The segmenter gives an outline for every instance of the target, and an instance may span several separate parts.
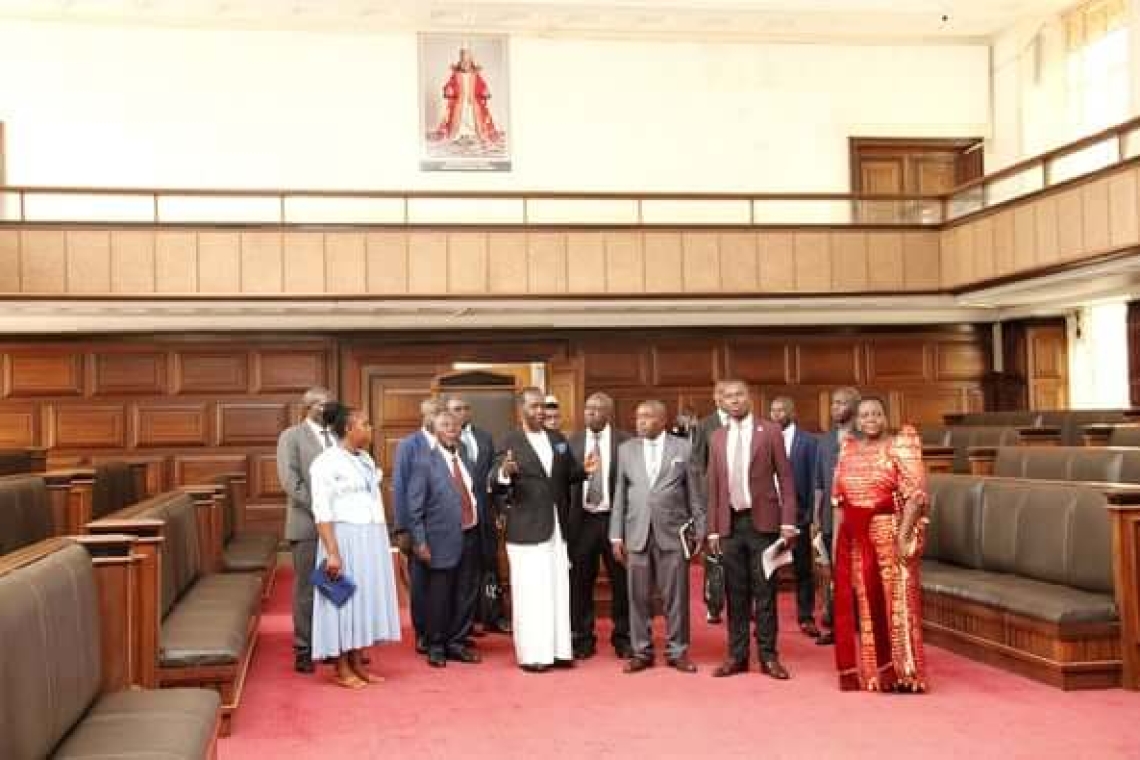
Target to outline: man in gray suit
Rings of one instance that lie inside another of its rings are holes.
[[[665,434],[668,410],[660,401],[645,401],[636,410],[637,437],[622,444],[617,451],[617,471],[610,527],[610,537],[615,558],[627,566],[630,614],[630,629],[633,657],[624,665],[624,673],[636,673],[652,666],[654,657],[651,633],[652,609],[652,588],[655,583],[662,598],[667,621],[667,664],[681,672],[694,674],[697,669],[688,656],[690,634],[688,558],[682,540],[698,547],[705,537],[706,517],[699,479],[690,462],[691,447],[688,441]],[[691,538],[681,536],[682,527],[692,519]]]
[[[287,498],[285,537],[291,548],[294,577],[293,591],[294,669],[301,673],[312,673],[314,668],[311,656],[311,636],[314,592],[310,577],[316,561],[318,537],[312,511],[310,484],[310,464],[323,450],[336,444],[335,437],[322,423],[322,410],[333,397],[326,388],[314,387],[305,392],[302,398],[306,417],[280,434],[276,459],[279,479]]]

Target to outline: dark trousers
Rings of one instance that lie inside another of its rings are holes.
[[[753,609],[755,610],[756,636],[761,662],[777,658],[777,638],[778,628],[776,604],[777,577],[766,579],[763,572],[761,556],[764,550],[778,539],[778,533],[760,533],[754,528],[750,511],[733,513],[731,535],[721,539],[728,608],[728,654],[731,661],[745,663],[749,660],[749,630]]]
[[[814,622],[815,616],[815,596],[814,551],[811,540],[811,524],[797,526],[801,532],[793,547],[793,565],[796,589],[797,618],[799,622]]]
[[[311,651],[314,590],[311,580],[311,575],[316,565],[317,539],[290,541],[293,569],[294,573],[292,606],[293,618],[293,644],[295,656],[309,658]]]
[[[822,617],[821,624],[829,628],[833,626],[834,604],[833,580],[828,580],[820,590],[823,595],[822,612]],[[834,564],[833,547],[833,533],[823,533],[822,536],[824,544],[828,549],[829,555],[829,560]],[[832,565],[832,579],[834,571],[834,565]]]
[[[430,650],[440,652],[460,647],[464,638],[469,634],[474,616],[479,586],[480,547],[479,530],[472,529],[464,532],[464,546],[459,564],[454,567],[445,569],[430,568],[417,561],[426,575],[426,590],[424,606],[426,628],[425,632]]]
[[[626,569],[614,559],[609,534],[610,513],[585,513],[568,547],[571,566],[571,618],[572,642],[575,649],[596,646],[594,600],[594,588],[597,578],[599,559],[605,566],[606,572],[611,581],[613,630],[610,643],[616,648],[630,646],[630,630],[628,590]]]
[[[505,623],[508,619],[504,606],[503,591],[499,576],[499,532],[492,518],[489,517],[482,522],[480,529],[481,537],[481,568],[476,611],[476,620],[484,626],[492,626]]]
[[[703,596],[708,616],[712,618],[720,617],[724,609],[725,603],[725,593],[724,570],[721,558],[705,552],[703,556],[704,579]]]
[[[427,621],[428,568],[413,555],[408,557],[409,585],[409,603],[412,622],[417,640],[426,636]]]

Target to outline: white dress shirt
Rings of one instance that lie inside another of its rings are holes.
[[[427,441],[429,445],[429,450],[434,450],[438,444],[438,440],[434,434],[426,429],[421,429],[421,432]]]
[[[745,468],[750,468],[752,449],[752,439],[754,424],[753,416],[751,413],[739,421],[734,419],[729,421],[728,437],[726,453],[727,457],[727,469],[731,494],[731,484],[735,476],[734,465],[736,458],[737,447],[744,446],[743,460]],[[746,486],[743,490],[745,504],[736,504],[730,505],[738,510],[751,509],[751,488]],[[747,476],[745,472],[745,483],[748,484]]]
[[[537,455],[547,475],[551,475],[554,454],[550,440],[545,430],[535,432],[528,429],[525,432],[525,436]]]
[[[782,431],[786,456],[787,455],[790,459],[791,456],[796,427],[795,423],[789,423]]]
[[[593,450],[596,437],[599,450],[599,456],[598,471],[601,477],[602,495],[602,502],[596,506],[587,506],[586,501],[589,485],[589,478],[581,484],[584,510],[594,513],[610,512],[609,484],[608,480],[610,468],[611,427],[608,423],[599,434],[588,428],[585,430],[584,451],[584,457],[589,455]]]
[[[729,416],[727,412],[717,407],[716,413],[722,427],[728,424]]]
[[[650,486],[655,483],[660,472],[663,450],[664,438],[664,434],[660,434],[655,438],[644,438],[643,453]]]
[[[384,524],[385,520],[380,485],[382,475],[366,452],[360,451],[355,456],[338,445],[324,451],[314,459],[310,469],[313,514],[316,523]]]
[[[459,455],[459,449],[456,447],[454,454],[457,461],[461,477],[467,490],[474,511],[475,519],[471,526],[478,525],[478,510],[477,503],[473,489],[473,481],[464,461],[463,457]],[[445,462],[449,473],[452,473],[453,463],[453,453],[446,450],[443,446],[437,446],[436,449]]]
[[[479,452],[478,443],[470,424],[463,427],[461,434],[461,439],[466,449],[468,457],[474,462],[477,461]]]

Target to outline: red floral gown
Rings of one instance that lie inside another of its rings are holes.
[[[875,443],[848,438],[843,445],[834,480],[833,503],[841,510],[842,520],[836,540],[834,563],[834,621],[835,651],[841,690],[925,691],[927,686],[922,638],[920,566],[928,503],[920,440],[914,428],[907,426],[897,435]],[[916,522],[910,558],[903,559],[898,553],[897,538],[905,503],[915,499],[923,511]]]

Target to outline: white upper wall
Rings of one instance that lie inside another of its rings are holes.
[[[8,74],[0,91],[0,118],[6,130],[7,181],[11,184],[405,189],[703,191],[843,191],[849,187],[848,136],[989,136],[989,47],[977,44],[920,46],[724,43],[511,36],[513,171],[507,174],[421,173],[418,168],[417,41],[414,34],[358,34],[207,30],[6,22],[0,24],[0,69]]]

